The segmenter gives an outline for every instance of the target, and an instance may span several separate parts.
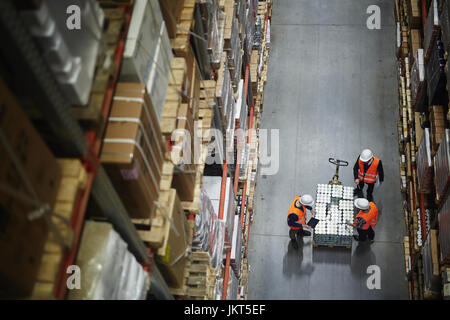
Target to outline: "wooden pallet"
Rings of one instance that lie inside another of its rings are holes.
[[[170,289],[172,294],[183,297],[184,299],[191,300],[214,300],[215,298],[216,272],[211,265],[209,252],[192,252],[189,256],[189,263],[185,270],[185,282],[182,288]]]
[[[177,57],[185,57],[188,53],[189,48],[190,50],[190,30],[192,29],[194,22],[194,13],[195,5],[198,0],[185,0],[181,12],[178,23],[175,38],[171,40],[171,45]]]
[[[101,130],[105,124],[106,119],[103,118],[102,113],[103,102],[108,89],[108,85],[117,71],[118,67],[114,62],[114,58],[124,26],[125,22],[125,12],[121,9],[104,9],[106,30],[103,31],[100,47],[100,53],[97,59],[92,87],[89,101],[87,106],[75,106],[71,108],[72,113],[80,122],[85,128]]]
[[[62,178],[54,207],[54,212],[61,215],[70,221],[71,219],[76,200],[80,192],[86,187],[87,179],[87,174],[79,159],[58,159],[62,174]],[[45,245],[40,267],[37,278],[31,298],[32,299],[43,300],[54,299],[55,281],[58,274],[63,253],[63,250],[56,238],[53,234],[50,234]],[[57,227],[64,238],[71,238],[69,226],[64,223],[58,218],[52,217],[52,220]]]
[[[352,246],[350,245],[344,245],[328,244],[321,244],[313,243],[313,247],[317,248],[320,247],[337,248],[342,248],[351,249]]]

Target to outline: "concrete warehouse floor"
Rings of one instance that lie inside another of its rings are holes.
[[[258,177],[254,220],[251,230],[249,249],[249,299],[408,299],[403,246],[405,229],[401,198],[396,125],[398,113],[395,47],[394,2],[389,0],[274,0],[271,35],[272,45],[261,128],[280,129],[280,168],[276,175]],[[367,147],[382,159],[385,172],[385,182],[373,195],[382,212],[376,229],[375,243],[370,246],[353,243],[352,250],[335,248],[313,248],[310,237],[305,239],[303,246],[297,251],[290,246],[286,221],[290,203],[296,195],[307,193],[315,196],[317,183],[328,183],[336,168],[328,162],[328,158],[333,157],[349,161],[350,165],[340,170],[340,179],[344,185],[354,186],[352,168],[360,151]],[[381,30],[369,30],[366,26],[367,6],[377,4],[381,9]],[[367,266],[377,264],[381,270],[381,289],[368,290],[366,283],[369,276],[366,272]]]

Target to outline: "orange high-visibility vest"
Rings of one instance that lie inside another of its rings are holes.
[[[366,173],[364,175],[364,162],[363,162],[359,159],[358,158],[359,168],[358,173],[358,177],[360,181],[364,181],[366,183],[375,183],[377,179],[378,173],[378,169],[379,159],[373,156],[373,160]]]
[[[357,224],[357,218],[359,217],[363,218],[366,222],[362,228],[362,230],[366,230],[369,229],[369,226],[375,227],[377,223],[378,217],[378,211],[376,206],[373,202],[369,202],[370,208],[369,212],[366,213],[361,210],[359,212],[356,216],[353,224]]]
[[[298,217],[296,223],[304,225],[306,222],[306,207],[300,203],[300,208],[296,208],[295,204],[297,200],[300,201],[301,196],[298,196],[294,198],[294,199],[289,210],[287,221],[288,223],[289,221],[289,216],[290,214],[294,214]],[[297,229],[301,229],[298,227],[296,227],[288,226],[292,229],[296,230]]]

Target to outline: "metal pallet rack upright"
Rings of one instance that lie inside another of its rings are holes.
[[[228,248],[226,254],[223,287],[221,300],[227,300],[229,275],[231,255],[231,248]],[[244,219],[244,215],[249,213],[246,203],[247,197],[248,179],[244,180],[242,190],[242,204],[240,210],[240,222],[239,224],[243,232],[245,232]],[[219,211],[219,219],[223,218],[225,199],[226,180],[228,173],[228,166],[225,161],[223,169]],[[243,99],[249,101],[249,96],[250,74],[250,66],[249,61],[246,61],[245,67],[244,88],[244,95]],[[239,182],[240,157],[241,149],[237,149],[238,156],[235,170],[234,193],[237,193]],[[250,103],[248,131],[252,131],[254,124],[254,107],[255,103],[252,95]],[[245,252],[248,253],[248,247],[250,231],[250,222],[247,229],[246,239],[244,239]],[[270,7],[267,7],[267,14],[265,19],[266,26],[268,22],[270,14]],[[250,144],[252,135],[248,133],[247,139],[247,143]],[[248,166],[246,166],[246,172],[244,175],[246,178],[247,174]]]
[[[71,113],[70,106],[65,100],[53,74],[47,65],[23,22],[15,5],[12,0],[0,1],[0,28],[3,44],[0,49],[2,55],[12,74],[28,89],[28,94],[36,101],[40,101],[39,110],[43,119],[52,131],[52,146],[58,146],[54,153],[60,156],[80,158],[88,173],[88,182],[83,194],[79,195],[75,204],[71,226],[74,235],[71,249],[64,254],[55,286],[55,298],[64,300],[66,293],[66,267],[75,261],[85,216],[88,201],[91,194],[99,206],[101,211],[112,224],[127,244],[129,249],[144,266],[151,271],[151,291],[157,299],[174,299],[156,266],[150,258],[148,250],[140,238],[128,214],[105,171],[99,163],[98,158],[101,146],[102,133],[90,131],[85,134]],[[117,72],[109,84],[107,93],[104,100],[102,111],[104,117],[108,116],[117,80]],[[114,57],[116,63],[120,67],[126,34],[125,30]],[[130,10],[123,7],[127,14],[127,22],[130,22]]]

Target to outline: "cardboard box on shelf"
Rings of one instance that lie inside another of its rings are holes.
[[[40,263],[44,245],[48,234],[48,229],[43,217],[30,222],[27,216],[34,208],[0,191],[0,297],[15,298],[22,298],[31,294]],[[61,178],[61,174],[59,166],[50,150],[49,150],[4,82],[0,78],[0,128],[14,154],[18,159],[28,180],[41,203],[49,205],[53,207]],[[18,192],[31,196],[4,146],[0,142],[0,182]]]
[[[187,261],[187,248],[191,245],[188,242],[188,238],[190,225],[182,208],[181,203],[174,189],[169,190],[169,202],[173,203],[173,208],[171,217],[173,222],[172,226],[165,241],[167,241],[167,245],[165,245],[157,251],[158,258],[157,259],[158,265],[170,288],[179,288],[183,285],[184,275],[184,271]]]
[[[132,218],[150,218],[154,211],[154,202],[158,198],[162,167],[165,155],[167,151],[151,101],[145,90],[145,85],[140,83],[118,83],[107,127],[100,159],[104,165],[124,204]]]

